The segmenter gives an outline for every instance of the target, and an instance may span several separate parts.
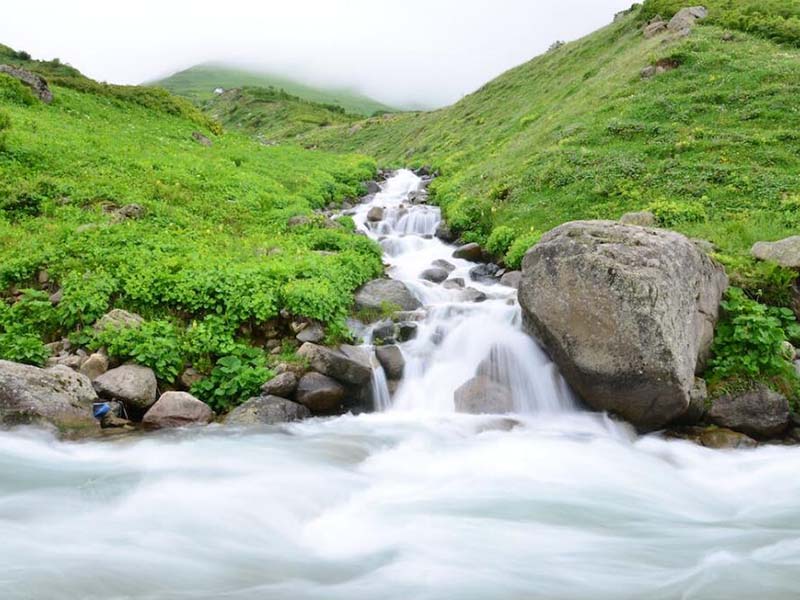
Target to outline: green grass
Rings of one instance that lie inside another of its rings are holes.
[[[395,109],[352,90],[342,89],[329,89],[307,85],[287,77],[215,64],[204,64],[192,67],[150,84],[162,87],[177,95],[183,96],[197,102],[202,102],[211,99],[216,88],[228,89],[246,87],[254,87],[283,89],[290,94],[315,103],[339,105],[350,113],[365,115],[386,112],[394,112]]]
[[[342,334],[355,287],[382,272],[379,248],[374,243],[313,214],[313,209],[362,192],[362,182],[374,176],[375,161],[360,155],[335,155],[288,146],[266,147],[241,134],[213,135],[218,126],[200,113],[169,110],[173,98],[160,91],[154,96],[165,101],[153,107],[142,101],[149,89],[128,88],[118,93],[71,73],[72,87],[52,86],[55,98],[51,106],[40,103],[19,81],[0,75],[0,112],[9,122],[0,160],[0,357],[39,363],[46,357],[41,345],[68,335],[81,345],[113,347],[118,355],[152,366],[164,383],[170,384],[179,371],[190,364],[222,381],[238,368],[227,391],[236,396],[219,398],[211,387],[198,389],[220,410],[254,392],[268,374],[261,344],[272,323],[286,323],[279,313],[322,320],[332,335]],[[134,335],[110,334],[117,339],[97,338],[88,326],[113,306],[137,312],[148,320],[148,327]],[[139,218],[120,219],[117,210],[134,203],[144,210]],[[309,224],[291,228],[286,221],[294,215],[309,215]],[[214,141],[209,148],[191,138],[199,130]],[[59,288],[64,298],[54,307],[46,296]]]
[[[275,88],[263,88],[245,87],[228,91],[209,100],[204,104],[204,108],[210,116],[228,128],[240,130],[255,135],[264,142],[293,138],[321,127],[352,124],[361,118],[345,112],[339,105],[321,104],[305,100]]]

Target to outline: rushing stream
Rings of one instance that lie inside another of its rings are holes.
[[[0,432],[0,597],[4,600],[220,599],[319,600],[671,599],[794,598],[800,589],[800,449],[775,446],[743,451],[717,451],[653,436],[637,438],[626,426],[579,410],[551,363],[519,329],[519,311],[510,287],[469,282],[469,262],[451,259],[452,249],[431,236],[440,216],[434,206],[401,207],[420,180],[403,170],[387,182],[371,204],[385,208],[383,221],[367,225],[368,204],[358,207],[355,220],[384,246],[391,276],[405,281],[422,302],[417,338],[401,346],[407,362],[405,379],[391,400],[380,371],[375,372],[381,413],[309,421],[256,431],[234,430],[219,426],[101,442],[63,443],[40,431]],[[455,414],[452,395],[490,354],[514,396],[515,417]],[[420,272],[442,257],[457,267],[452,274],[488,297],[482,302],[471,301],[463,291],[421,281]]]

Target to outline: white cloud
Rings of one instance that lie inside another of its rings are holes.
[[[108,0],[27,0],[4,7],[0,31],[0,42],[30,52],[37,58],[59,57],[96,79],[119,83],[139,83],[204,61],[229,61],[286,74],[313,83],[354,87],[378,99],[395,104],[444,105],[473,90],[505,70],[542,52],[556,39],[575,39],[610,22],[614,13],[628,7],[632,0],[405,0],[401,3],[370,0],[215,0],[139,0],[135,2]]]

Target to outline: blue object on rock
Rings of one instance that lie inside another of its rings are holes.
[[[93,403],[93,414],[96,419],[101,419],[108,414],[111,410],[109,404],[104,402],[105,403]]]

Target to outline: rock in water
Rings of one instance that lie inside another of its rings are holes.
[[[448,271],[446,269],[439,267],[430,267],[422,272],[419,277],[424,280],[426,280],[435,283],[441,283],[447,279],[449,275]]]
[[[519,296],[526,330],[543,344],[575,391],[594,409],[616,413],[643,431],[659,429],[688,410],[697,366],[702,363],[710,349],[721,298],[728,283],[724,270],[682,235],[668,231],[628,226],[608,221],[579,221],[562,225],[546,234],[525,256]]]
[[[500,284],[506,286],[518,289],[520,285],[521,277],[521,271],[511,271],[506,273],[502,276],[500,280]]]
[[[387,306],[395,306],[404,311],[412,311],[421,307],[421,303],[412,294],[402,282],[389,279],[376,279],[365,284],[358,290],[355,296],[355,302],[357,310],[381,310]]]
[[[49,424],[64,430],[96,428],[97,425],[92,415],[92,403],[97,401],[97,396],[88,378],[63,365],[47,369],[0,360],[0,426]]]
[[[473,242],[458,247],[453,253],[454,258],[467,260],[473,262],[480,262],[483,258],[484,254],[482,249],[478,244]]]
[[[118,400],[122,402],[131,416],[136,419],[140,419],[156,401],[157,395],[157,383],[155,375],[151,369],[136,364],[127,364],[108,371],[93,381],[94,389],[100,397],[111,400]]]
[[[340,350],[336,350],[306,342],[298,351],[297,355],[306,359],[314,370],[345,384],[360,385],[365,384],[371,379],[372,371],[369,358],[362,349],[343,345]]]
[[[262,396],[260,397],[252,398],[229,413],[226,419],[226,424],[234,426],[245,426],[272,425],[306,419],[312,416],[308,408],[300,404],[274,396]]]
[[[405,360],[399,347],[395,345],[389,345],[380,347],[376,349],[376,358],[383,368],[385,372],[386,376],[389,380],[400,380],[403,376],[405,365]]]
[[[729,394],[715,399],[708,414],[709,419],[714,423],[720,426],[735,430],[756,438],[770,438],[779,436],[786,431],[790,423],[790,413],[787,399],[782,395],[763,386],[760,386],[753,390],[742,393]]]
[[[147,412],[142,420],[143,425],[150,428],[164,428],[179,427],[197,424],[207,424],[213,420],[214,414],[210,407],[190,394],[183,392],[165,392],[159,399]]]
[[[476,414],[501,414],[513,412],[514,408],[511,390],[506,386],[496,382],[486,376],[479,375],[468,381],[456,390],[454,396],[455,408],[457,412]]]
[[[303,376],[299,381],[296,393],[296,401],[310,409],[315,414],[328,414],[337,411],[341,406],[346,394],[345,388],[335,380],[323,374],[312,372]]]

